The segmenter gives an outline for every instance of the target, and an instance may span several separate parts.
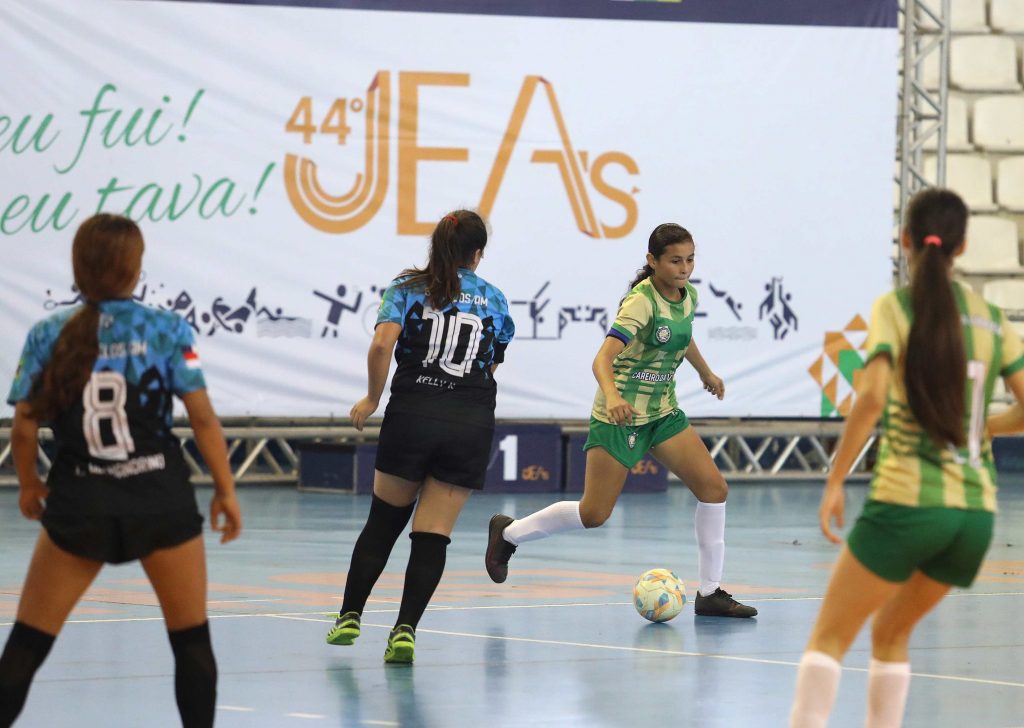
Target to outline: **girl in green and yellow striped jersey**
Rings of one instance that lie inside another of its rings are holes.
[[[952,585],[968,587],[974,580],[991,540],[996,499],[996,475],[992,459],[991,435],[1024,430],[1024,410],[1019,406],[985,421],[996,377],[1002,377],[1019,402],[1024,402],[1024,346],[1003,312],[951,278],[953,258],[964,251],[968,211],[962,200],[951,191],[929,188],[912,199],[901,237],[912,271],[911,285],[883,295],[874,303],[868,337],[868,361],[825,488],[819,514],[822,532],[835,543],[841,542],[831,525],[844,523],[843,480],[881,417],[882,437],[868,500],[837,562],[820,613],[799,669],[790,725],[797,728],[826,726],[841,675],[840,661],[868,617],[874,614],[866,728],[887,728],[901,725],[909,684],[908,640],[915,624],[943,598]]]
[[[695,519],[700,584],[695,601],[695,613],[706,616],[753,617],[757,609],[741,604],[719,586],[724,564],[725,501],[729,488],[705,446],[677,404],[674,378],[684,359],[696,369],[705,389],[720,400],[725,396],[725,384],[707,365],[691,336],[698,293],[688,281],[694,269],[695,246],[691,234],[680,226],[672,223],[659,225],[650,235],[645,267],[638,272],[594,361],[592,370],[599,384],[590,419],[583,500],[559,502],[519,520],[498,513],[491,519],[485,564],[491,579],[500,583],[506,579],[509,559],[519,544],[565,531],[598,527],[610,516],[630,470],[650,451],[688,486],[698,500]]]

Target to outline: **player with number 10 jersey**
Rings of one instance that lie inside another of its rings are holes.
[[[408,276],[397,278],[385,292],[378,314],[377,323],[393,322],[402,327],[395,350],[397,369],[393,377],[387,413],[437,417],[493,427],[496,387],[491,367],[504,361],[504,352],[515,330],[503,292],[466,268],[459,268],[460,291],[452,302],[441,311],[432,307],[424,289],[407,284]]]

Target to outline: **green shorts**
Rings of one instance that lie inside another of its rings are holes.
[[[993,512],[938,507],[918,508],[869,500],[848,536],[848,546],[855,557],[874,574],[889,581],[904,582],[917,570],[936,581],[962,587],[969,587],[977,575],[992,538],[994,521]]]
[[[588,437],[583,449],[587,450],[596,447],[602,447],[629,470],[641,461],[650,449],[689,428],[689,420],[681,410],[675,410],[670,414],[639,426],[610,424],[591,417]]]

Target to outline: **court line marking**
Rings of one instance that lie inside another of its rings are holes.
[[[321,714],[316,714],[297,712],[293,712],[285,714],[286,717],[290,717],[308,719],[326,719],[328,716]]]
[[[621,652],[635,652],[683,657],[710,657],[714,659],[723,659],[739,662],[752,662],[756,665],[778,665],[794,668],[800,668],[800,662],[783,659],[766,659],[762,657],[748,657],[732,654],[716,654],[712,652],[689,652],[684,650],[658,649],[650,647],[628,647],[621,645],[605,645],[588,642],[571,642],[560,640],[544,640],[532,637],[506,637],[498,635],[480,635],[469,632],[449,632],[442,630],[429,630],[420,628],[416,632],[431,635],[443,635],[449,637],[471,637],[479,639],[570,647],[589,647],[593,649],[603,649]],[[1024,688],[1024,683],[1018,683],[1001,680],[986,680],[982,678],[969,678],[953,675],[938,675],[931,673],[909,673],[916,678],[930,678],[934,680],[946,680],[984,685],[996,685],[1002,687],[1013,687]],[[324,619],[317,619],[307,616],[275,614],[275,618],[295,620],[295,622],[324,622]],[[849,668],[844,666],[843,670],[850,673],[866,673],[868,668]],[[375,625],[364,622],[361,627],[375,627],[385,630],[391,630],[391,625]]]
[[[428,607],[426,611],[461,611],[583,607],[618,606],[632,605],[631,601],[623,602],[610,602],[539,604],[486,605],[466,606],[440,606]],[[209,619],[250,618],[267,617],[334,616],[338,612],[310,611],[300,612],[264,613],[209,614]],[[82,624],[132,622],[163,621],[163,616],[149,617],[118,617],[87,619],[67,619],[65,624]],[[946,598],[1024,596],[1024,592],[972,593],[948,594]],[[748,602],[822,601],[823,597],[785,597],[744,600]],[[380,614],[397,613],[398,609],[366,610],[365,614]],[[0,622],[0,627],[13,625],[12,621]]]
[[[217,705],[215,709],[220,710],[238,712],[255,712],[255,708],[240,706]]]
[[[418,632],[433,634],[515,642],[600,649],[614,651],[687,657],[705,657],[713,659],[760,664],[799,667],[799,662],[708,653],[633,647],[519,637],[513,637],[446,631],[420,628]],[[269,618],[329,624],[331,620],[323,618],[334,613],[312,612],[296,612],[295,613],[257,614],[209,615],[209,619],[242,618]],[[1008,687],[1024,688],[1024,683],[957,676],[912,672],[911,676],[940,680]],[[66,624],[154,621],[163,621],[162,617],[68,620]],[[544,605],[508,605],[501,607],[495,605],[488,608],[529,608]],[[390,630],[392,625],[376,624],[363,622],[363,626]],[[844,671],[866,673],[868,669],[843,666]],[[977,595],[965,594],[962,596],[994,596],[1003,594],[989,594]],[[590,604],[589,606],[628,604],[622,603]],[[577,604],[547,605],[550,606],[587,606]],[[11,626],[8,621],[0,626]]]

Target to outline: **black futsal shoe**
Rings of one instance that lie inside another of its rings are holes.
[[[508,563],[511,557],[515,552],[517,547],[504,539],[502,534],[506,527],[515,520],[511,517],[501,514],[494,514],[490,520],[488,540],[485,555],[485,568],[490,578],[496,583],[502,583],[506,580],[508,572]]]
[[[748,618],[756,616],[758,612],[755,608],[739,603],[730,594],[719,587],[711,595],[705,596],[698,591],[695,600],[695,614],[701,616]]]

